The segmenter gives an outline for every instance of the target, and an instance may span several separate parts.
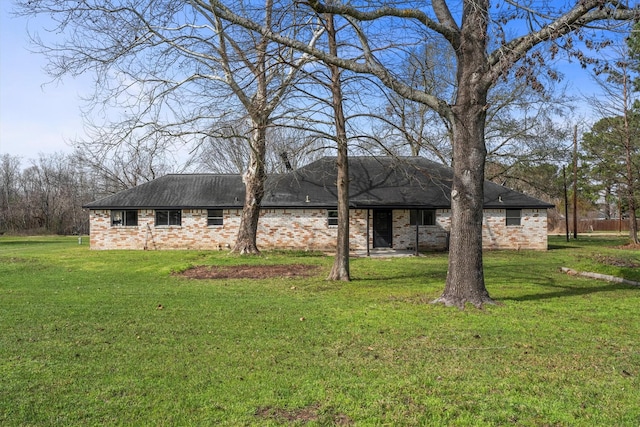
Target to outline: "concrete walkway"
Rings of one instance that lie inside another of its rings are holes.
[[[406,257],[415,256],[415,250],[398,250],[390,248],[376,248],[374,249],[370,249],[369,253],[369,257],[374,258],[385,258],[402,257]],[[360,251],[356,251],[351,254],[351,256],[356,257],[367,257],[367,253],[365,249]]]

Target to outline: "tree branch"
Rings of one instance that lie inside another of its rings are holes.
[[[592,22],[607,20],[615,20],[628,21],[640,18],[640,5],[632,9],[627,8],[617,1],[584,0],[577,3],[572,9],[541,29],[510,41],[499,48],[489,55],[488,60],[490,71],[484,78],[488,81],[494,81],[508,70],[512,64],[525,56],[532,48],[541,43],[557,39],[579,29]]]

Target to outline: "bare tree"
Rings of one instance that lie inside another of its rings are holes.
[[[93,194],[90,190],[91,186],[84,173],[75,161],[74,157],[59,153],[46,155],[42,154],[36,159],[31,161],[31,165],[17,174],[17,184],[13,189],[9,204],[12,228],[8,231],[68,234],[88,233],[88,218],[82,210],[82,204],[90,201]]]
[[[246,110],[251,126],[247,139],[250,147],[249,158],[243,177],[246,189],[244,204],[238,235],[233,251],[240,253],[258,253],[256,234],[266,178],[266,145],[267,129],[273,121],[272,115],[289,89],[296,76],[296,72],[309,60],[305,53],[297,60],[293,50],[281,48],[264,35],[257,37],[252,33],[246,34],[244,39],[238,40],[240,27],[230,30],[215,14],[211,20],[215,25],[219,42],[218,51],[221,59],[220,64],[224,72],[225,80]],[[281,17],[277,16],[273,0],[266,0],[261,18],[265,28],[272,28],[280,22]],[[239,62],[244,64],[250,72],[249,74],[254,83],[248,85],[237,78],[237,72],[233,65]],[[201,11],[213,12],[208,3],[204,2],[194,2]],[[308,46],[313,46],[318,35],[314,34]]]
[[[220,20],[208,2],[203,0],[113,1],[107,0],[47,0],[41,1],[17,0],[18,13],[25,15],[47,14],[58,25],[50,31],[61,36],[52,41],[34,36],[34,42],[49,59],[48,72],[55,78],[89,72],[95,75],[95,93],[88,98],[87,118],[103,117],[100,122],[92,125],[106,136],[97,140],[105,147],[124,143],[166,149],[179,142],[196,147],[216,132],[218,122],[224,124],[229,115],[246,117],[250,126],[243,138],[249,145],[249,158],[243,177],[246,189],[242,218],[234,250],[240,253],[258,253],[256,234],[261,202],[264,193],[266,132],[298,71],[311,56],[272,42],[268,37]],[[318,36],[313,26],[299,27],[293,6],[265,0],[261,5],[236,1],[236,6],[263,26],[306,41],[310,48]]]
[[[570,131],[565,119],[570,99],[563,88],[557,89],[552,85],[561,75],[553,70],[548,70],[549,76],[541,63],[531,63],[537,70],[538,79],[544,81],[544,86],[531,87],[524,76],[518,77],[514,71],[499,79],[489,92],[485,136],[487,151],[487,167],[485,171],[487,179],[499,181],[518,179],[518,175],[514,173],[516,166],[526,162],[534,166],[546,161],[554,161],[565,155],[565,142]],[[422,155],[448,165],[452,165],[452,129],[448,122],[427,105],[404,98],[388,88],[385,92],[387,99],[382,112],[371,118],[382,121],[383,125],[375,131],[380,135],[376,143],[387,145],[389,152],[406,155]],[[437,41],[430,40],[418,49],[410,49],[400,70],[403,81],[415,88],[452,101],[456,92],[455,69],[455,54],[450,45],[443,40]]]
[[[236,120],[229,120],[224,123],[218,123],[216,127],[206,139],[200,143],[192,155],[192,158],[197,170],[220,173],[244,173],[250,156],[250,147],[248,143],[247,136],[250,132],[250,123],[246,120],[241,118]]]
[[[287,127],[282,126],[269,129],[267,140],[267,168],[270,173],[284,173],[295,170],[324,156],[327,148],[322,140],[315,138],[313,132],[307,129],[296,127]]]
[[[0,156],[0,232],[23,233],[89,234],[89,218],[82,209],[82,205],[110,193],[106,189],[112,185],[109,176],[105,176],[103,168],[96,169],[86,162],[85,158],[75,154],[52,153],[39,155],[36,159],[30,159],[30,165],[23,168],[20,158],[7,155]]]
[[[8,231],[16,231],[19,226],[19,221],[15,207],[20,197],[19,192],[19,186],[21,174],[20,170],[21,166],[20,158],[9,154],[5,154],[0,157],[0,233]]]
[[[593,126],[592,131],[583,136],[585,148],[594,164],[593,171],[599,175],[606,187],[613,183],[621,185],[623,195],[626,200],[629,219],[629,238],[631,242],[638,245],[637,202],[640,189],[638,172],[640,171],[640,114],[634,104],[639,101],[633,94],[633,86],[628,59],[630,55],[626,48],[616,49],[617,56],[594,78],[605,96],[589,97],[588,101],[601,119]]]
[[[386,96],[386,102],[373,118],[382,122],[382,126],[376,133],[381,135],[375,143],[384,145],[392,154],[417,156],[422,155],[448,165],[451,165],[451,129],[447,122],[428,105],[410,100],[383,86],[381,90]],[[399,65],[398,75],[405,83],[419,90],[436,95],[444,99],[453,100],[455,92],[455,56],[453,51],[444,40],[427,40],[421,47],[408,49],[405,61]]]
[[[295,87],[296,101],[302,106],[297,126],[317,137],[317,141],[322,141],[324,151],[336,152],[337,225],[336,242],[336,251],[333,266],[326,280],[350,281],[350,247],[349,234],[350,224],[349,191],[350,180],[349,173],[349,153],[367,147],[368,143],[362,144],[362,140],[370,138],[370,135],[360,133],[354,124],[361,118],[371,116],[366,110],[366,100],[372,99],[363,76],[356,75],[333,64],[322,64],[304,70],[303,76]],[[336,17],[331,14],[319,15],[319,20],[324,26],[326,36],[320,40],[332,55],[338,56],[338,50],[350,48],[349,38],[354,37],[353,28],[348,22],[342,19],[337,22]],[[359,143],[361,147],[350,147]],[[350,114],[345,113],[348,108]]]
[[[96,180],[102,187],[100,192],[104,194],[110,194],[139,185],[170,173],[178,173],[187,170],[190,166],[189,160],[184,158],[180,159],[173,153],[178,152],[180,147],[175,147],[177,142],[164,135],[156,135],[156,138],[146,137],[138,137],[137,132],[126,135],[126,140],[112,140],[115,136],[111,129],[103,129],[96,127],[91,129],[89,137],[86,141],[76,141],[74,153],[77,162],[95,174]]]
[[[490,8],[488,0],[465,0],[456,3],[436,0],[420,9],[412,2],[367,2],[362,4],[310,1],[309,6],[318,12],[339,15],[349,20],[358,31],[358,47],[353,46],[353,53],[339,57],[301,42],[251,20],[230,2],[212,0],[211,4],[222,18],[255,31],[276,41],[308,53],[328,63],[357,72],[375,75],[387,86],[402,96],[431,107],[451,125],[453,139],[453,162],[454,174],[451,197],[452,215],[449,266],[446,284],[443,294],[436,302],[463,307],[467,301],[477,306],[492,302],[485,286],[482,258],[482,225],[484,169],[487,149],[485,139],[489,89],[519,63],[518,72],[524,74],[531,85],[541,84],[528,65],[530,61],[545,60],[538,46],[547,43],[555,55],[562,49],[584,61],[589,59],[578,50],[571,34],[584,38],[583,29],[612,29],[615,21],[631,21],[639,16],[640,10],[618,1],[600,0],[583,0],[565,8],[535,7],[508,1]],[[393,47],[402,47],[393,36],[412,43],[420,43],[425,33],[444,38],[451,46],[456,55],[456,93],[453,102],[408,85],[396,76]],[[506,26],[519,23],[525,31],[507,40]],[[387,44],[380,44],[381,28],[386,30]],[[461,10],[452,10],[459,5]]]
[[[250,125],[246,120],[230,121],[227,126],[219,126],[215,133],[208,140],[203,142],[192,156],[193,167],[197,170],[205,172],[228,173],[236,173],[243,174],[246,169],[249,158],[250,147],[246,140],[247,130]],[[324,152],[323,147],[318,144],[318,140],[312,137],[310,131],[299,128],[293,128],[276,125],[267,129],[265,153],[265,167],[267,173],[283,173],[315,160]]]
[[[332,105],[336,135],[337,153],[337,193],[338,221],[336,253],[333,266],[328,278],[330,280],[350,281],[349,260],[349,179],[348,154],[348,142],[345,115],[343,109],[343,100],[341,76],[341,70],[336,64],[329,65],[331,81]],[[338,45],[335,24],[333,15],[329,13],[324,16],[328,39],[328,50],[331,55],[338,56]]]

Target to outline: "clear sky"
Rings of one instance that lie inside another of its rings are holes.
[[[90,78],[77,80],[65,78],[62,82],[47,84],[51,79],[42,71],[46,61],[41,55],[30,52],[27,30],[27,20],[10,16],[11,2],[4,0],[0,3],[0,155],[7,154],[23,157],[23,164],[38,157],[40,153],[49,154],[60,151],[71,152],[71,148],[66,142],[82,134],[83,130],[80,114],[80,95],[88,93]],[[28,25],[31,30],[42,26],[43,21],[30,20]]]
[[[47,23],[45,19],[29,20],[13,17],[10,12],[12,2],[3,0],[0,3],[0,155],[7,153],[11,155],[22,157],[24,165],[29,159],[35,159],[41,154],[50,154],[56,152],[72,152],[68,142],[77,137],[83,137],[84,133],[80,110],[82,103],[80,96],[90,93],[92,75],[77,79],[66,77],[60,82],[47,83],[52,79],[42,71],[46,61],[42,55],[30,52],[27,29],[39,32],[42,37],[47,35],[42,29]],[[569,84],[570,88],[589,94],[588,88],[591,83],[586,72],[581,71],[579,66],[575,65],[563,70],[567,76],[563,82]],[[577,102],[584,107],[585,102]]]

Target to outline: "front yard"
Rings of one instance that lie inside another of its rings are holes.
[[[221,252],[183,251],[91,251],[75,238],[2,238],[0,246],[0,425],[33,425],[474,425],[639,426],[640,414],[640,288],[571,276],[558,271],[560,267],[597,272],[640,282],[640,251],[619,248],[625,240],[613,237],[585,236],[571,243],[552,236],[548,252],[486,252],[485,271],[489,293],[501,305],[463,310],[427,304],[441,293],[447,269],[446,254],[428,254],[418,258],[352,259],[352,283],[326,282],[332,259],[315,253],[268,253],[256,258],[230,256]],[[271,277],[194,279],[180,274],[197,266],[231,267],[257,265],[277,266],[294,263],[302,274],[272,273]]]

